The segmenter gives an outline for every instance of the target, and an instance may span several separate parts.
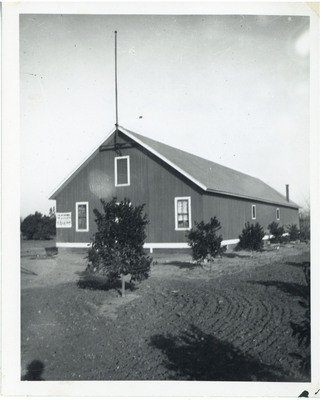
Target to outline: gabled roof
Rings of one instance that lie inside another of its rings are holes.
[[[170,146],[133,132],[119,126],[118,130],[125,135],[165,162],[198,186],[203,190],[207,192],[223,194],[243,198],[296,208],[299,206],[291,201],[286,201],[285,197],[277,191],[259,179],[189,153]],[[99,146],[59,187],[49,198],[54,199],[58,194],[69,182],[93,157],[100,146]],[[109,141],[115,131],[113,131],[101,144]]]

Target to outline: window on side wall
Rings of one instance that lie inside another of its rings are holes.
[[[279,220],[280,220],[280,209],[278,208],[276,208],[276,219]]]
[[[176,197],[175,200],[175,230],[187,230],[191,229],[191,198],[189,197]]]
[[[115,157],[115,186],[129,186],[130,184],[130,160],[129,156],[121,156],[119,157]]]
[[[251,216],[254,221],[256,218],[256,205],[252,205],[251,208]]]
[[[89,230],[89,206],[88,202],[76,202],[76,231],[79,232],[88,232]]]

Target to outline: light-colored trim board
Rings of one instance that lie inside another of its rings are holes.
[[[298,210],[299,206],[295,203],[291,201],[290,200],[290,204],[281,203],[278,201],[269,200],[257,197],[253,197],[240,194],[236,194],[234,193],[217,190],[212,189],[207,187],[206,191],[210,193],[225,195],[227,196],[239,198],[256,201],[267,204],[278,205],[278,203],[281,207],[292,208]]]
[[[189,248],[189,247],[188,243],[184,242],[179,242],[177,243],[146,243],[142,246],[146,249],[152,248],[159,249],[182,249]]]
[[[230,239],[228,240],[224,240],[221,242],[221,246],[223,246],[235,244],[239,243],[240,240],[238,239]]]
[[[111,138],[116,131],[116,129],[114,128],[91,152],[57,187],[50,195],[48,199],[55,200],[57,196],[75,175],[94,157],[96,153],[103,144]],[[207,187],[196,179],[173,163],[165,157],[149,146],[133,135],[129,131],[122,127],[118,125],[118,130],[152,153],[172,167],[204,190],[206,191]]]
[[[182,169],[172,162],[155,150],[145,143],[143,142],[135,136],[131,134],[131,132],[124,128],[119,126],[119,130],[126,135],[132,139],[143,147],[150,152],[155,155],[169,165],[179,172],[187,178],[206,191],[207,187]]]
[[[59,248],[87,248],[91,247],[91,243],[75,242],[56,242],[56,247]]]
[[[115,178],[115,187],[119,187],[130,186],[130,156],[128,155],[126,156],[119,156],[114,158]],[[123,184],[118,184],[118,179],[117,168],[118,160],[120,160],[121,159],[127,159],[127,183]]]
[[[99,150],[100,146],[101,146],[108,140],[112,137],[115,131],[115,127],[112,131],[110,131],[108,135],[88,154],[88,156],[83,159],[81,163],[77,165],[77,167],[73,169],[71,173],[59,184],[49,196],[50,201],[51,200],[55,200],[57,195],[62,191],[73,177],[77,175],[77,174],[86,164],[90,162]]]
[[[84,201],[80,202],[76,202],[75,205],[75,228],[76,232],[89,232],[89,202],[87,201]],[[78,206],[81,205],[86,205],[86,228],[84,229],[80,229],[78,226]]]
[[[272,204],[280,204],[279,202],[272,201],[264,199],[251,197],[238,194],[211,189],[183,170],[174,163],[165,157],[145,143],[143,142],[122,126],[119,126],[119,130],[126,135],[145,148],[158,157],[164,161],[183,175],[190,180],[207,192],[223,194],[230,196],[249,199],[267,203]],[[298,209],[298,205],[290,201],[291,204],[283,204],[281,205],[286,207]],[[276,191],[281,197],[283,195],[277,191]],[[272,190],[276,189],[271,188]]]
[[[187,242],[162,243],[158,243],[148,242],[149,243],[144,243],[143,247],[146,249],[186,249],[190,248],[190,247]],[[66,248],[87,248],[91,247],[91,243],[83,243],[61,242],[57,242],[55,247]],[[238,238],[236,239],[230,239],[224,240],[221,242],[221,246],[236,244],[240,241],[239,240]],[[273,237],[272,235],[265,235],[262,240],[267,240]],[[288,233],[283,235],[284,236],[288,235]]]
[[[299,206],[291,201],[290,200],[290,204],[281,203],[279,202],[237,194],[213,189],[209,188],[204,184],[179,167],[174,163],[142,141],[135,136],[129,131],[121,126],[117,126],[119,131],[127,136],[150,152],[155,155],[194,183],[205,191],[211,193],[216,193],[231,196],[229,197],[234,197],[252,200],[270,204],[280,205],[288,208],[299,209]],[[69,182],[95,155],[97,151],[99,151],[100,146],[102,145],[112,137],[116,130],[115,131],[115,127],[86,158],[70,173],[52,193],[49,198],[50,199],[55,200],[57,196]],[[281,196],[282,196],[280,192],[275,191]]]

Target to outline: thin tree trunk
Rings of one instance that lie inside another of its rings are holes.
[[[122,274],[121,276],[122,282],[122,297],[126,296],[125,295],[125,275]]]

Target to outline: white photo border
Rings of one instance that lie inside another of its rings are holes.
[[[99,396],[112,397],[126,396],[131,397],[172,397],[176,396],[195,397],[260,397],[298,397],[303,390],[309,391],[312,398],[319,388],[319,340],[318,336],[319,316],[318,310],[319,286],[319,236],[320,232],[319,215],[319,93],[317,89],[319,74],[319,16],[305,3],[268,3],[164,2],[96,2],[90,3],[28,2],[2,3],[2,88],[3,92],[2,111],[2,262],[2,395],[7,396],[60,396],[95,397]],[[312,383],[214,382],[192,382],[110,381],[102,382],[96,381],[24,382],[20,380],[20,235],[19,225],[20,193],[19,106],[19,14],[62,14],[201,14],[306,15],[310,16],[311,42],[311,127],[310,135],[311,185],[311,234],[313,239],[311,243],[312,273]]]

